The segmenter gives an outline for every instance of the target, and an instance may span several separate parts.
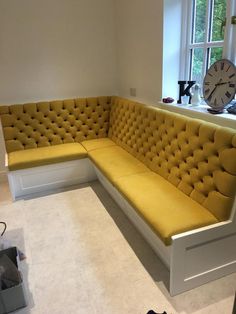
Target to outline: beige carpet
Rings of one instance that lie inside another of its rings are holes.
[[[27,254],[27,260],[21,263],[29,301],[29,306],[16,313],[69,314],[88,314],[93,313],[106,314],[146,314],[149,308],[161,313],[165,310],[168,314],[179,313],[218,313],[227,314],[232,312],[234,293],[236,289],[236,273],[180,295],[173,298],[169,296],[166,287],[168,283],[168,272],[147,244],[98,182],[95,182],[88,186],[83,186],[73,190],[11,203],[7,184],[0,184],[0,220],[5,220],[8,224],[8,231],[6,236]]]

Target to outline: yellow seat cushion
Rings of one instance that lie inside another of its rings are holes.
[[[162,177],[152,172],[147,172],[115,179],[115,185],[118,189],[137,211],[145,220],[163,241],[167,245],[171,245],[171,236],[190,230],[218,222],[217,218],[212,213],[190,198]]]
[[[87,152],[81,144],[77,143],[71,143],[67,144],[56,145],[47,147],[39,147],[34,149],[30,149],[17,151],[12,152],[8,154],[8,166],[9,170],[15,170],[27,168],[61,162],[83,158],[87,157]]]
[[[114,145],[114,146],[107,147],[102,149],[93,150],[88,152],[89,156],[98,168],[106,175],[109,180],[113,182],[115,178],[117,178],[143,172],[150,171],[144,164],[139,161],[134,157],[119,146]]]
[[[97,149],[103,148],[111,146],[116,145],[113,141],[108,138],[98,138],[100,139],[95,139],[83,141],[81,144],[84,146],[87,151],[91,151]]]

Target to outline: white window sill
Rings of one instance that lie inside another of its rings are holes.
[[[174,112],[185,115],[190,117],[204,120],[213,123],[226,127],[230,127],[231,128],[236,129],[236,115],[228,113],[226,109],[224,113],[215,115],[208,112],[207,109],[211,107],[204,105],[193,106],[191,105],[185,105],[174,103],[169,104],[167,103],[160,102],[156,105],[161,109],[168,110]]]

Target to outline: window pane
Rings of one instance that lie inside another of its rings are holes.
[[[192,80],[196,80],[197,82],[201,84],[202,83],[203,73],[203,67],[204,53],[204,49],[202,48],[195,48],[194,50],[193,48],[192,59],[192,77],[191,75]]]
[[[224,31],[226,20],[226,0],[216,0],[212,2],[214,3],[213,11],[212,32],[211,38],[212,36],[212,41],[220,41],[224,40]]]
[[[223,47],[213,47],[215,48],[211,48],[210,51],[210,62],[209,66],[210,66],[215,62],[218,60],[222,59],[223,49]]]
[[[206,0],[195,0],[194,2],[195,8],[194,12],[195,12],[194,26],[195,29],[193,39],[194,37],[194,43],[196,43],[203,42],[205,38],[206,18]]]

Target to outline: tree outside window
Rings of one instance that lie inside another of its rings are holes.
[[[191,26],[189,50],[189,75],[191,80],[195,80],[202,85],[203,78],[208,68],[216,61],[222,59],[224,42],[224,37],[226,22],[226,0],[193,0],[191,10]]]

